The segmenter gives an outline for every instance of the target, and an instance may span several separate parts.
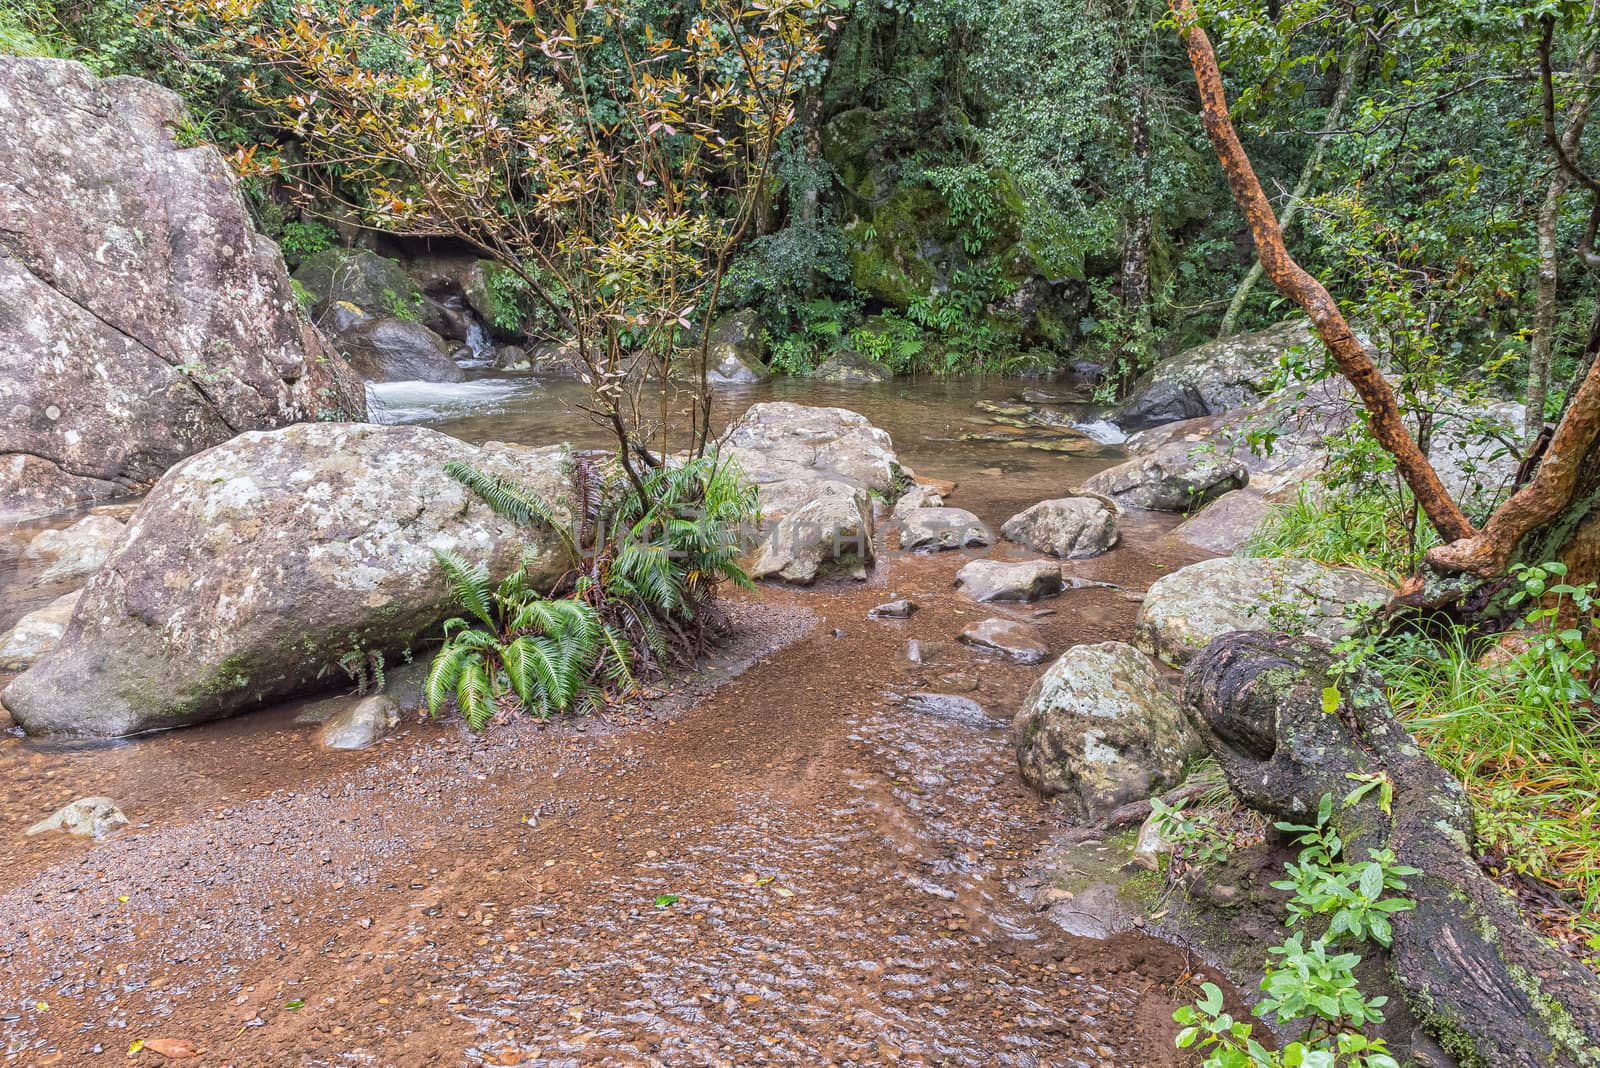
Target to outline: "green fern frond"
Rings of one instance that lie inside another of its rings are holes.
[[[466,664],[470,662],[475,654],[473,649],[457,644],[448,643],[435,655],[425,682],[425,696],[430,715],[438,716],[451,696]]]
[[[487,667],[481,659],[472,659],[465,665],[457,681],[456,690],[457,703],[466,719],[470,729],[477,731],[482,730],[494,717],[498,710],[494,687]]]
[[[488,572],[486,566],[469,564],[464,558],[452,550],[433,549],[433,554],[454,590],[457,600],[461,607],[482,622],[484,626],[494,629],[495,624],[492,614]]]
[[[462,461],[453,460],[446,463],[445,472],[477,495],[494,512],[520,526],[545,526],[560,537],[570,559],[577,561],[579,554],[566,519],[559,510],[534,491],[505,478],[483,472]]]

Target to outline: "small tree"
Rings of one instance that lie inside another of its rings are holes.
[[[688,449],[699,456],[708,441],[713,398],[708,369],[710,329],[729,256],[751,225],[780,134],[794,121],[794,98],[820,52],[827,0],[704,0],[667,33],[628,8],[599,0],[514,0],[515,17],[490,20],[469,0],[448,20],[412,0],[383,7],[297,1],[286,18],[269,18],[261,0],[153,0],[152,14],[213,33],[217,49],[252,55],[256,69],[242,87],[283,132],[283,144],[241,146],[235,158],[242,173],[283,178],[312,214],[355,216],[363,225],[398,235],[454,237],[509,270],[571,336],[580,375],[592,390],[590,413],[613,430],[623,468],[634,483],[668,451],[675,378],[690,382]],[[646,401],[653,387],[660,404],[651,416]]]
[[[1424,558],[1436,573],[1464,580],[1446,583],[1445,596],[1455,596],[1482,580],[1502,580],[1514,562],[1562,561],[1578,586],[1600,578],[1600,428],[1600,319],[1592,331],[1561,419],[1541,453],[1528,457],[1523,470],[1538,468],[1477,530],[1465,517],[1403,421],[1393,390],[1325,287],[1296,261],[1285,245],[1282,229],[1231,121],[1217,57],[1192,0],[1169,0],[1176,28],[1186,48],[1198,85],[1202,120],[1234,196],[1250,228],[1262,269],[1280,292],[1304,310],[1338,368],[1361,398],[1374,439],[1389,453],[1424,514],[1444,542]],[[1586,266],[1600,264],[1592,249],[1600,216],[1600,183],[1580,169],[1574,158],[1583,127],[1569,120],[1565,134],[1558,132],[1551,85],[1550,40],[1559,20],[1581,24],[1587,6],[1568,3],[1507,12],[1508,20],[1527,29],[1536,41],[1546,140],[1562,169],[1594,196],[1595,210],[1577,251]]]

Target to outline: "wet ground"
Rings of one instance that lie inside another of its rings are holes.
[[[995,612],[951,591],[963,555],[884,556],[872,582],[801,591],[767,588],[737,605],[741,637],[677,698],[597,720],[515,724],[480,737],[409,715],[402,730],[368,753],[326,754],[289,714],[256,716],[92,750],[55,750],[13,738],[0,743],[0,1024],[9,1065],[118,1063],[142,1039],[136,1062],[161,1063],[156,1040],[184,1040],[205,1052],[177,1063],[214,1065],[1178,1065],[1170,1016],[1192,964],[1181,951],[1138,935],[1100,942],[1071,939],[1008,890],[1060,816],[1019,784],[1006,723],[1041,669],[1000,663],[952,641],[967,621],[1007,612],[1041,625],[1054,648],[1128,634],[1138,589],[1181,562],[1160,538],[1164,520],[1131,520],[1118,550],[1070,570],[1119,584]],[[959,439],[976,391],[920,397],[851,389],[834,399],[811,387],[808,402],[849,404],[892,432],[903,458],[920,472],[962,481],[952,500],[994,524],[1106,463]],[[22,838],[22,827],[84,793],[116,796],[135,826],[102,843]],[[978,700],[994,724],[951,721],[907,706],[905,696],[925,690]],[[462,435],[541,441],[509,412],[497,431],[435,416],[431,421]],[[908,621],[868,621],[867,610],[897,594],[923,605]],[[931,655],[914,665],[902,653],[912,637]]]

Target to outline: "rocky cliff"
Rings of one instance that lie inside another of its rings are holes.
[[[0,490],[0,518],[57,509],[77,501],[141,490],[182,458],[244,432],[311,420],[366,418],[361,382],[326,345],[298,307],[277,248],[256,232],[223,156],[211,147],[182,148],[175,133],[184,115],[178,96],[143,80],[124,78],[101,80],[77,62],[0,56]]]

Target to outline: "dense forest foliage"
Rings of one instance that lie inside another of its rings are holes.
[[[760,308],[780,368],[803,373],[846,340],[900,370],[1017,369],[1092,359],[1108,366],[1113,389],[1165,352],[1284,316],[1279,296],[1251,278],[1252,248],[1196,118],[1193,76],[1162,4],[919,3],[836,4],[837,27],[795,74],[795,116],[778,141],[753,220],[737,248],[724,302]],[[1542,131],[1539,5],[1244,4],[1207,5],[1240,128],[1301,261],[1383,337],[1383,349],[1420,391],[1463,379],[1499,393],[1520,393],[1531,376],[1535,402],[1557,410],[1592,310],[1587,274],[1573,257],[1588,216],[1587,191],[1558,165]],[[193,106],[196,139],[291,150],[300,138],[247,39],[339,4],[30,1],[9,6],[0,32],[11,50],[78,57],[102,73],[139,73],[179,89]],[[335,239],[328,203],[295,202],[269,181],[254,184],[259,219],[292,258]],[[1581,26],[1561,23],[1552,43],[1555,121],[1580,145],[1593,55]],[[415,61],[418,42],[385,29],[389,14],[373,14],[354,63],[374,72]],[[683,4],[619,5],[614,46],[685,25]],[[488,0],[471,12],[483,34],[504,18],[514,34],[533,9],[508,0]],[[460,0],[429,0],[402,7],[432,17],[447,37],[463,14]],[[602,54],[587,71],[596,88],[616,66]],[[607,99],[590,100],[603,122]]]

